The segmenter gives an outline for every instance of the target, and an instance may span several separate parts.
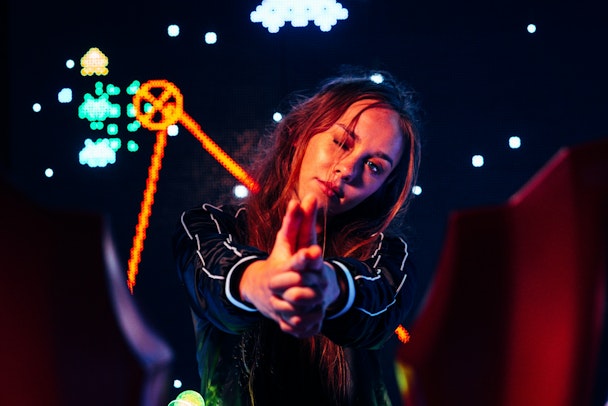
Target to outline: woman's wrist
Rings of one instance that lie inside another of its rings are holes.
[[[256,312],[258,310],[248,298],[247,294],[248,290],[243,288],[246,286],[250,286],[249,284],[245,285],[243,279],[247,270],[257,263],[264,260],[256,256],[250,256],[242,259],[228,272],[226,279],[226,287],[225,289],[228,300],[237,307],[248,312]],[[250,273],[249,275],[255,275]]]
[[[353,306],[355,295],[355,287],[353,278],[346,266],[338,261],[334,261],[330,262],[326,262],[334,271],[337,281],[339,289],[339,294],[337,298],[327,309],[325,319],[334,319],[346,313]]]
[[[339,274],[331,263],[324,261],[323,266],[328,268],[329,277],[334,277],[332,278],[335,282],[335,287],[333,290],[337,291],[333,299],[327,307],[326,312],[326,317],[330,317],[336,314],[343,308],[347,301],[348,296],[346,292],[347,288],[346,282],[339,277]]]
[[[255,276],[259,268],[263,264],[263,260],[257,260],[249,264],[246,268],[245,268],[240,276],[240,280],[238,284],[238,289],[240,300],[245,303],[249,305],[254,306],[248,296],[249,287],[253,286],[252,278]]]

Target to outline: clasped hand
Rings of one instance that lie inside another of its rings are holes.
[[[252,304],[265,316],[277,322],[282,331],[299,338],[310,337],[320,332],[327,307],[339,297],[339,286],[333,267],[323,260],[322,251],[317,242],[316,224],[317,214],[317,204],[314,197],[306,197],[300,202],[293,200],[289,202],[281,227],[277,234],[273,248],[266,260],[257,261],[248,266],[243,275],[239,286],[241,297]]]

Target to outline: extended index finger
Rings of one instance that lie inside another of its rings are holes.
[[[283,218],[282,224],[280,229],[276,236],[274,249],[287,249],[290,255],[297,251],[297,246],[299,233],[303,217],[303,213],[302,209],[297,201],[291,200],[288,205],[286,212]]]
[[[301,223],[297,241],[297,248],[305,248],[317,243],[316,221],[317,213],[317,202],[315,196],[305,196],[300,205],[302,210],[302,221]]]

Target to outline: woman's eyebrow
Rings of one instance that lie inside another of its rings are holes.
[[[358,140],[360,139],[358,135],[352,130],[348,128],[344,124],[338,123],[335,124],[338,126],[343,130],[352,138],[356,140]]]
[[[336,125],[345,131],[349,136],[350,137],[356,141],[360,141],[360,137],[352,130],[343,124],[339,123],[336,123]],[[393,160],[389,155],[382,151],[377,151],[372,154],[372,156],[373,156],[383,159],[390,163],[391,167],[395,165]]]

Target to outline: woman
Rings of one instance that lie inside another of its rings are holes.
[[[279,405],[289,403],[317,405],[390,405],[376,350],[382,347],[413,306],[415,284],[405,242],[399,237],[397,221],[411,195],[419,163],[419,143],[410,95],[386,75],[380,84],[366,76],[345,76],[327,82],[316,94],[297,103],[273,131],[271,141],[253,172],[261,187],[244,205],[216,207],[207,204],[184,213],[174,243],[179,275],[188,293],[194,317],[202,395],[208,405]]]

